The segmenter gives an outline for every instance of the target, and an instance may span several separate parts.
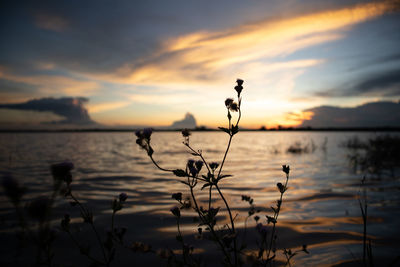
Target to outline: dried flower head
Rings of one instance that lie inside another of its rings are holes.
[[[73,163],[71,162],[65,161],[67,162],[63,162],[51,165],[51,170],[54,180],[59,181],[65,181],[68,185],[72,182],[72,178],[71,171],[74,167]]]
[[[189,137],[191,135],[190,131],[186,128],[181,131],[183,137]]]
[[[240,79],[237,79],[237,84],[234,88],[237,92],[239,98],[240,96],[240,95],[243,89],[243,85],[242,87],[244,81]]]
[[[199,160],[195,162],[195,166],[198,172],[200,172],[202,168],[203,164],[203,161]]]
[[[213,162],[209,164],[210,167],[213,171],[218,168],[219,164],[215,162]]]
[[[121,202],[125,202],[127,200],[128,196],[126,193],[121,193],[120,192],[119,199]]]
[[[228,109],[234,101],[232,98],[227,98],[225,101],[225,105]]]
[[[180,202],[182,199],[182,194],[183,193],[180,192],[172,194],[172,199],[174,199]]]
[[[235,112],[239,111],[239,107],[237,103],[235,102],[234,102],[229,106],[229,110],[233,112]]]
[[[143,135],[146,139],[150,140],[153,130],[152,128],[145,128],[143,131]]]
[[[282,165],[282,171],[288,175],[290,171],[290,169],[289,165]]]
[[[153,152],[154,152],[150,144],[152,129],[150,128],[146,128],[143,130],[139,130],[135,132],[136,136],[137,136],[136,143],[143,149],[147,152],[149,156],[152,156]]]
[[[282,193],[283,194],[284,193],[286,189],[284,185],[283,184],[279,182],[278,184],[277,182],[277,186],[281,194]]]
[[[180,218],[181,214],[180,213],[180,209],[178,207],[174,207],[170,209],[171,213],[178,218]]]

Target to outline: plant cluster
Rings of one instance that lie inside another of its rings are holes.
[[[154,251],[150,245],[140,242],[134,242],[128,245],[123,239],[128,229],[115,226],[115,216],[123,207],[128,197],[126,193],[121,193],[111,201],[111,209],[110,228],[104,235],[104,231],[100,231],[96,225],[92,210],[76,196],[72,189],[73,177],[71,172],[75,166],[70,162],[65,162],[51,165],[51,173],[53,177],[53,184],[52,191],[49,196],[43,195],[31,201],[23,208],[22,199],[27,190],[22,186],[10,174],[3,177],[2,185],[6,195],[15,208],[21,230],[18,236],[22,247],[28,243],[33,244],[37,247],[37,251],[34,266],[54,266],[55,253],[53,247],[58,231],[65,233],[82,254],[89,260],[92,266],[110,266],[115,258],[117,248],[124,248],[134,252],[153,253],[166,260],[168,266],[202,266],[201,258],[195,254],[193,245],[189,244],[181,228],[182,212],[187,209],[193,209],[197,215],[197,237],[214,242],[221,252],[223,256],[222,264],[226,266],[241,266],[246,263],[256,266],[272,266],[276,263],[277,247],[276,227],[282,206],[284,193],[288,190],[288,185],[290,169],[286,164],[281,167],[286,176],[285,183],[276,183],[280,196],[275,205],[271,207],[272,215],[261,215],[261,209],[257,207],[250,196],[242,195],[242,200],[249,204],[248,214],[246,218],[244,231],[239,231],[237,224],[237,214],[234,214],[221,188],[221,181],[232,176],[222,172],[233,138],[239,131],[239,123],[241,119],[241,111],[243,80],[238,79],[234,88],[237,94],[236,98],[226,98],[225,103],[228,123],[226,127],[218,127],[228,135],[228,144],[220,162],[210,162],[205,159],[202,150],[193,148],[190,142],[191,133],[186,129],[182,131],[184,145],[195,159],[188,159],[183,168],[169,169],[161,167],[153,157],[155,152],[151,145],[152,130],[148,128],[136,132],[136,142],[147,154],[153,163],[159,170],[170,173],[178,177],[187,188],[189,197],[185,197],[182,192],[173,193],[171,197],[176,201],[177,205],[169,210],[176,219],[177,231],[176,239],[180,246],[180,254],[170,248]],[[78,223],[74,222],[70,214],[65,214],[60,224],[56,226],[51,223],[56,200],[59,196],[70,203],[71,208],[78,210],[82,221]],[[258,239],[256,242],[257,248],[248,248],[246,242],[247,220],[252,217],[256,225],[254,230]],[[92,233],[95,241],[95,246],[79,238],[79,234],[75,231],[77,224],[87,225]],[[305,244],[301,249],[294,251],[284,248],[282,252],[286,259],[285,265],[291,265],[290,260],[300,252],[309,253]],[[207,190],[208,197],[206,202],[200,201],[198,195]],[[228,218],[228,223],[220,222],[219,219],[224,212]],[[223,203],[223,207],[213,206],[218,203]],[[93,251],[94,246],[97,250]]]
[[[244,264],[243,258],[249,260],[255,265],[271,266],[276,256],[276,243],[277,237],[275,231],[278,218],[282,206],[283,196],[288,188],[289,174],[290,170],[289,166],[283,165],[282,170],[286,175],[286,180],[284,184],[278,182],[277,186],[280,196],[275,207],[271,207],[273,215],[264,217],[267,223],[263,225],[258,214],[260,210],[255,208],[253,199],[249,196],[242,195],[242,200],[248,202],[250,206],[247,219],[252,215],[257,223],[256,229],[261,239],[258,243],[258,253],[254,256],[251,250],[246,250],[245,238],[239,239],[239,232],[235,223],[237,216],[233,212],[222,191],[220,183],[223,179],[231,177],[231,175],[223,173],[223,169],[233,138],[239,131],[239,124],[241,117],[241,111],[243,80],[238,79],[234,88],[237,93],[237,99],[227,98],[225,102],[228,123],[226,127],[218,127],[228,135],[228,141],[221,162],[210,162],[205,159],[202,150],[194,148],[190,143],[190,132],[186,129],[182,130],[183,145],[187,147],[189,153],[198,159],[189,159],[183,169],[168,169],[161,167],[153,157],[154,151],[151,145],[151,136],[152,130],[148,128],[136,132],[137,138],[136,142],[147,154],[153,163],[159,170],[172,173],[179,178],[181,183],[187,186],[190,196],[190,200],[182,201],[182,192],[173,193],[172,197],[179,205],[170,210],[176,218],[178,234],[176,239],[182,244],[182,256],[180,260],[171,250],[171,256],[177,266],[197,266],[200,261],[193,256],[193,247],[185,243],[180,228],[181,210],[191,207],[197,213],[198,227],[198,234],[204,236],[207,231],[206,237],[217,245],[223,255],[223,264],[227,266],[240,266]],[[223,208],[213,206],[212,203],[217,203],[215,197],[223,202],[229,219],[229,223],[220,225],[217,224],[217,215],[221,214]],[[300,251],[308,253],[305,244],[300,250],[293,253],[289,250],[283,250],[288,265],[290,265],[290,259]],[[208,199],[204,207],[198,199],[198,194],[204,189],[208,189]],[[237,113],[236,119],[232,118],[234,113]]]
[[[363,172],[367,172],[379,176],[386,175],[394,177],[396,169],[400,168],[400,137],[387,135],[377,136],[362,142],[357,136],[350,138],[341,144],[341,146],[347,148],[349,152],[348,154],[348,158],[355,171],[359,169]]]
[[[53,179],[53,189],[50,196],[42,195],[22,206],[24,193],[28,190],[19,184],[17,180],[10,175],[6,175],[3,179],[2,184],[5,194],[13,205],[15,209],[18,219],[20,231],[17,235],[19,242],[19,249],[33,244],[37,248],[35,258],[33,261],[35,266],[53,266],[57,265],[54,261],[55,256],[54,243],[59,232],[65,232],[82,254],[90,260],[92,266],[109,266],[114,258],[116,250],[116,245],[128,248],[123,239],[127,229],[115,227],[114,222],[115,214],[123,208],[123,204],[128,198],[127,194],[122,193],[112,201],[112,206],[111,226],[110,230],[106,232],[106,236],[102,237],[100,232],[95,225],[93,212],[75,196],[70,185],[73,181],[71,172],[75,166],[70,162],[64,162],[51,165],[51,171]],[[79,238],[79,233],[75,231],[69,214],[65,214],[61,221],[60,225],[54,226],[51,222],[53,213],[55,206],[54,204],[58,197],[61,197],[68,201],[71,206],[78,208],[82,219],[82,223],[89,225],[95,237],[103,258],[97,258],[94,254],[91,245]]]

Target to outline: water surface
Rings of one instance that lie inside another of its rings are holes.
[[[362,249],[362,226],[361,213],[357,198],[360,191],[360,182],[365,173],[353,169],[348,160],[349,151],[340,146],[342,142],[356,135],[363,140],[383,133],[337,132],[241,132],[234,138],[223,172],[234,176],[221,182],[221,187],[235,213],[237,225],[243,228],[248,205],[241,201],[241,195],[249,195],[254,198],[256,206],[262,210],[261,214],[271,214],[270,207],[279,196],[276,186],[276,182],[284,182],[285,177],[280,167],[287,163],[291,168],[289,189],[285,195],[283,206],[278,224],[278,247],[294,248],[308,243],[310,254],[298,256],[293,262],[298,265],[332,265],[361,258]],[[10,172],[28,188],[27,200],[46,193],[52,182],[49,168],[50,164],[67,160],[75,164],[73,188],[77,195],[95,211],[97,223],[106,230],[108,224],[111,200],[121,192],[129,194],[127,203],[117,219],[118,224],[129,228],[127,239],[146,241],[156,246],[178,247],[175,240],[176,224],[168,210],[176,204],[170,194],[177,192],[188,193],[185,187],[174,175],[157,170],[142,150],[135,143],[134,133],[0,133],[0,168],[2,172]],[[366,174],[369,209],[368,232],[373,241],[373,251],[376,261],[391,262],[400,252],[400,209],[399,180],[394,177],[378,177]],[[183,144],[181,135],[177,132],[155,132],[151,139],[155,151],[154,158],[165,168],[184,168],[187,160],[193,158]],[[195,149],[201,149],[207,161],[221,162],[228,141],[227,135],[220,132],[194,132],[189,142]],[[13,211],[2,193],[0,200],[0,213],[2,217],[2,233],[12,228],[13,224],[6,219]],[[197,227],[192,221],[193,212],[183,211],[185,218],[183,227],[185,236],[193,242]],[[287,148],[297,142],[310,147],[308,153],[287,153]],[[71,209],[64,199],[59,199],[55,222]],[[249,230],[254,232],[255,221],[251,218],[247,223]],[[225,208],[218,219],[222,223],[227,220]],[[206,201],[207,192],[199,191],[199,199]],[[212,243],[200,242],[199,247],[212,246]],[[224,207],[220,200],[212,204],[217,207]],[[250,242],[257,238],[255,234],[249,237]],[[7,251],[3,246],[2,253]]]

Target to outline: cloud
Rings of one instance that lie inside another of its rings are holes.
[[[240,72],[247,69],[247,64],[285,56],[305,48],[344,38],[347,30],[354,25],[370,20],[389,12],[394,8],[390,1],[362,4],[347,8],[326,11],[277,20],[267,20],[252,24],[248,24],[222,31],[200,31],[170,39],[164,42],[162,48],[151,57],[143,59],[141,65],[127,63],[112,74],[103,77],[137,84],[160,84],[182,82],[188,83],[217,81],[223,78],[226,70],[230,73]]]
[[[69,23],[66,18],[63,17],[58,15],[46,13],[40,12],[42,13],[37,13],[35,16],[35,25],[40,28],[42,29],[54,31],[59,32],[65,31],[68,27]]]
[[[346,108],[331,106],[321,106],[305,110],[306,116],[303,117],[303,121],[300,126],[302,127],[306,127],[310,126],[315,128],[322,127],[383,127],[387,126],[396,127],[400,127],[400,102],[388,102],[383,101],[379,102],[373,102],[350,108]]]
[[[33,88],[36,88],[41,94],[46,95],[59,94],[70,96],[74,96],[79,95],[88,96],[93,94],[99,89],[99,85],[96,81],[92,81],[84,79],[79,79],[65,76],[57,75],[16,75],[9,72],[2,72],[0,75],[0,81],[3,80],[11,82],[23,84],[24,88],[28,85]]]
[[[0,104],[0,109],[26,110],[30,111],[51,112],[57,115],[64,117],[66,119],[59,121],[54,121],[54,123],[61,124],[91,125],[96,124],[90,117],[87,110],[83,105],[88,102],[87,98],[78,97],[74,98],[69,98],[65,97],[63,98],[44,98],[31,100],[23,103],[13,104]]]
[[[318,92],[314,95],[324,97],[347,97],[352,96],[387,97],[400,96],[400,69],[386,72],[370,73],[369,75],[362,78],[351,86],[344,86],[343,85],[344,89],[336,89],[325,91]]]
[[[88,111],[91,113],[95,113],[113,110],[128,106],[128,105],[132,103],[128,101],[121,101],[117,102],[108,102],[104,103],[92,104],[88,105]]]
[[[372,95],[377,96],[375,95],[388,96],[400,96],[400,69],[394,72],[382,73],[379,74],[374,77],[368,78],[362,81],[355,86],[351,90],[347,92],[350,95],[359,95],[357,94],[366,95]]]
[[[191,129],[196,128],[197,124],[196,125],[196,120],[192,114],[188,113],[186,113],[185,117],[181,120],[176,121],[172,123],[172,125],[167,128],[176,129],[181,129],[186,128]]]

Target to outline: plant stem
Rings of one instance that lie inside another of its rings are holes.
[[[93,222],[89,222],[96,236],[98,242],[101,248],[101,249],[105,262],[106,265],[109,266],[109,262],[106,255],[103,244],[96,228]],[[88,213],[87,212],[87,210],[80,202],[72,193],[69,187],[70,193],[71,194],[69,194],[73,200],[77,203],[81,210],[82,214]]]
[[[222,193],[217,184],[215,184],[215,186],[218,192],[225,204],[226,208],[227,208],[230,219],[231,225],[231,230],[234,236],[234,250],[235,262],[235,266],[237,266],[237,249],[236,234],[235,229],[234,222],[230,208],[225,198]]]
[[[109,262],[106,255],[103,244],[102,243],[101,239],[97,230],[96,227],[95,227],[93,222],[91,223],[90,224],[95,234],[99,244],[101,247],[102,253],[107,267],[108,265],[109,267]]]
[[[152,156],[149,156],[155,166],[159,169],[163,171],[169,172],[173,172],[173,170],[166,169],[159,166],[153,158]]]
[[[79,243],[74,237],[70,231],[67,231],[67,232],[69,235],[74,244],[82,251],[83,249],[81,245]],[[101,265],[106,265],[106,264],[99,261],[88,254],[83,254],[87,257],[94,262]]]
[[[115,213],[117,212],[113,211],[111,221],[111,229],[113,235],[114,233],[114,223]]]
[[[269,260],[269,256],[272,248],[272,243],[274,238],[275,232],[276,224],[279,214],[282,204],[283,195],[287,188],[287,187],[289,176],[290,175],[286,174],[286,178],[285,187],[284,185],[285,191],[283,192],[281,192],[280,198],[278,204],[277,210],[274,215],[275,222],[273,224],[272,234],[271,235],[269,247],[267,255],[267,261]]]
[[[180,240],[182,247],[182,254],[185,266],[186,264],[187,266],[187,260],[185,251],[185,247],[182,234],[180,230],[180,224],[179,217],[175,218],[177,219],[177,228],[178,234],[180,238]]]
[[[227,148],[224,155],[223,159],[221,163],[221,165],[218,172],[217,179],[219,178],[223,167],[225,161],[229,150],[230,148],[231,142],[233,137],[231,134],[228,142]]]
[[[214,226],[212,225],[205,219],[204,218],[199,209],[195,196],[193,191],[193,187],[190,186],[189,185],[192,198],[195,205],[195,209],[199,216],[202,221],[206,223],[214,237],[217,242],[220,246],[225,256],[228,260],[229,261],[229,265],[232,266],[232,263],[231,263],[229,254],[226,251],[224,246],[216,233],[214,229]]]

